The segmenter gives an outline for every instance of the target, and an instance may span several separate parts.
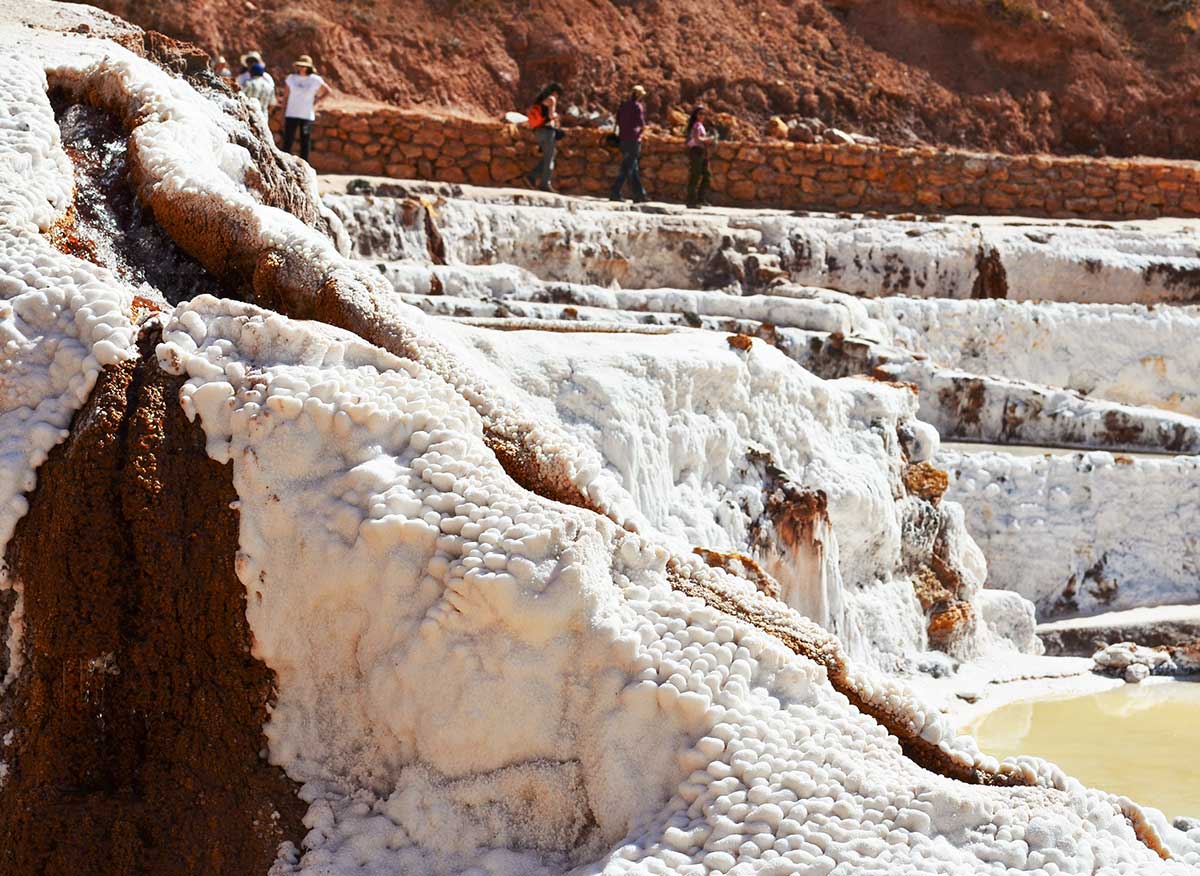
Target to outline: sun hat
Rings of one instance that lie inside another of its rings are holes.
[[[312,59],[309,55],[305,54],[299,57],[293,64],[294,67],[307,67],[311,72],[315,72],[315,68]]]
[[[632,92],[640,96],[644,96],[646,94],[646,90],[641,84],[633,86]]]
[[[248,68],[253,62],[263,63],[263,59],[260,53],[256,50],[243,54],[240,59],[243,66]]]

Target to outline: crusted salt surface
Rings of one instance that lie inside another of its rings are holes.
[[[249,306],[202,297],[177,308],[158,351],[162,367],[188,376],[180,401],[204,426],[213,458],[231,461],[242,517],[238,574],[246,585],[256,653],[279,674],[279,700],[267,729],[272,759],[302,781],[311,804],[303,856],[282,856],[276,873],[559,873],[576,866],[583,872],[877,872],[1187,872],[1184,863],[1163,861],[1136,837],[1116,798],[1083,789],[1053,768],[1027,758],[1009,765],[1041,786],[1007,789],[972,786],[928,772],[903,756],[895,739],[829,686],[824,666],[792,652],[779,639],[672,586],[667,552],[596,514],[545,500],[513,484],[483,443],[481,419],[451,386],[425,369],[329,328],[290,321]],[[896,683],[851,667],[848,678],[869,701],[889,704],[902,723],[954,757],[986,765],[967,738],[956,739],[936,710],[925,711]],[[746,604],[767,604],[747,583],[688,561],[691,574]],[[1171,834],[1182,855],[1200,861],[1195,848]]]
[[[825,492],[831,526],[819,534],[820,558],[786,599],[796,609],[841,636],[855,656],[888,660],[924,646],[924,620],[910,581],[900,572],[903,508],[893,497],[900,464],[898,428],[914,426],[912,393],[859,380],[823,381],[800,369],[772,347],[757,342],[746,352],[733,350],[722,335],[689,331],[664,338],[650,336],[488,332],[456,325],[457,349],[475,349],[476,370],[489,369],[544,420],[561,423],[578,443],[596,449],[609,473],[652,527],[686,553],[692,545],[753,554],[749,530],[767,513],[762,474],[750,461],[755,454],[767,454],[800,488]]]
[[[1035,603],[1041,619],[1167,603],[1200,602],[1200,547],[1193,526],[1200,513],[1200,457],[1138,458],[1099,452],[1021,456],[997,451],[963,452],[943,448],[936,461],[952,475],[947,496],[963,505],[967,514],[967,526],[988,559],[989,586],[1016,591]]]
[[[129,315],[132,296],[108,271],[58,252],[43,235],[70,207],[73,191],[73,170],[59,143],[58,130],[46,93],[46,79],[40,70],[6,52],[0,54],[0,341],[3,345],[0,377],[0,551],[28,506],[24,495],[34,487],[36,469],[64,436],[73,414],[84,404],[101,369],[130,357],[134,330]],[[22,605],[19,597],[9,617],[4,619],[9,654],[7,679],[0,680],[0,689],[19,671]],[[0,578],[0,589],[21,584]]]
[[[940,365],[982,375],[996,375],[1079,390],[1095,397],[1136,405],[1154,405],[1194,416],[1200,415],[1200,396],[1194,376],[1200,372],[1200,309],[1192,307],[1147,307],[1139,305],[1106,305],[890,298],[865,302],[868,313],[886,327],[892,340],[909,351],[926,354]]]
[[[777,212],[735,210],[687,215],[630,211],[565,199],[507,195],[486,190],[406,182],[401,187],[431,203],[449,261],[461,264],[511,263],[527,267],[543,280],[642,288],[661,286],[688,288],[754,284],[780,274],[797,282],[871,296],[904,294],[909,296],[965,299],[976,297],[981,258],[992,258],[1003,273],[1005,297],[1014,300],[1113,303],[1195,301],[1200,294],[1192,279],[1200,265],[1196,237],[1185,230],[1143,230],[1136,224],[1073,227],[1055,224],[969,224],[963,220],[919,222],[815,216],[797,217]],[[421,257],[412,236],[391,234],[396,212],[392,198],[329,194],[325,201],[344,218],[363,258],[389,259]],[[465,190],[470,198],[452,195]]]

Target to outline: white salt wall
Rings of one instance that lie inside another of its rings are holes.
[[[279,701],[268,727],[272,758],[303,782],[310,807],[304,857],[280,860],[275,873],[560,873],[573,866],[595,873],[830,872],[839,865],[855,871],[974,874],[995,861],[1014,871],[1092,873],[1099,867],[1185,873],[1183,863],[1165,863],[1137,840],[1115,797],[1088,791],[1044,764],[1013,764],[1043,786],[990,790],[935,776],[904,757],[895,739],[830,688],[823,669],[759,630],[674,589],[665,573],[666,551],[596,515],[542,499],[513,484],[482,442],[482,422],[451,386],[414,363],[387,355],[347,334],[282,318],[249,306],[203,297],[177,308],[158,351],[162,366],[188,376],[181,402],[204,426],[213,458],[232,462],[242,525],[238,573],[247,586],[257,654],[279,673]],[[995,769],[966,739],[955,739],[938,712],[904,704],[907,694],[892,682],[856,671],[851,676],[869,699],[891,703],[925,738],[959,760]],[[691,572],[749,605],[765,603],[743,583],[692,563]]]
[[[1147,303],[1200,299],[1200,239],[1188,229],[1144,227],[1144,223],[1080,226],[1030,222],[1010,226],[993,219],[922,222],[792,215],[773,211],[722,210],[696,214],[673,210],[650,213],[527,193],[516,196],[487,190],[405,182],[404,188],[424,197],[445,240],[449,261],[462,264],[509,263],[527,268],[543,280],[642,288],[656,287],[697,288],[714,280],[709,265],[714,256],[742,265],[749,257],[797,282],[873,297],[892,294],[934,298],[971,299],[978,276],[979,255],[996,252],[1007,276],[1008,299],[1098,303]],[[358,255],[383,261],[414,256],[406,235],[393,234],[395,207],[390,198],[330,194],[325,201],[345,219],[351,236],[360,240]],[[441,196],[465,191],[470,198]]]
[[[1200,517],[1200,457],[1129,458],[1100,452],[1023,456],[991,451],[965,453],[942,448],[935,462],[952,474],[947,497],[962,504],[967,514],[967,527],[984,552],[988,563],[988,586],[1016,591],[1036,604],[1040,621],[1067,615],[1162,604],[1200,602],[1200,538],[1195,523]]]
[[[888,328],[893,341],[908,350],[925,354],[940,365],[982,375],[994,375],[1079,390],[1091,396],[1127,404],[1152,405],[1198,417],[1200,411],[1200,308],[1127,305],[1034,304],[1029,302],[924,300],[898,297],[867,302],[868,313]]]

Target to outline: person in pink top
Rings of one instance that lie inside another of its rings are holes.
[[[690,209],[708,205],[707,198],[711,180],[711,174],[709,168],[709,148],[715,139],[707,133],[704,123],[707,111],[703,105],[697,105],[689,118],[686,131],[686,145],[688,149],[690,162],[688,184],[687,205]]]

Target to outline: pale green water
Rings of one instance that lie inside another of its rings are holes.
[[[964,731],[975,736],[983,751],[999,758],[1018,754],[1037,755],[1055,763],[1086,785],[1130,797],[1133,801],[1159,808],[1169,816],[1200,816],[1200,682],[1174,682],[1148,685],[1128,684],[1102,693],[1066,699],[1016,703],[1005,706],[972,723]]]

